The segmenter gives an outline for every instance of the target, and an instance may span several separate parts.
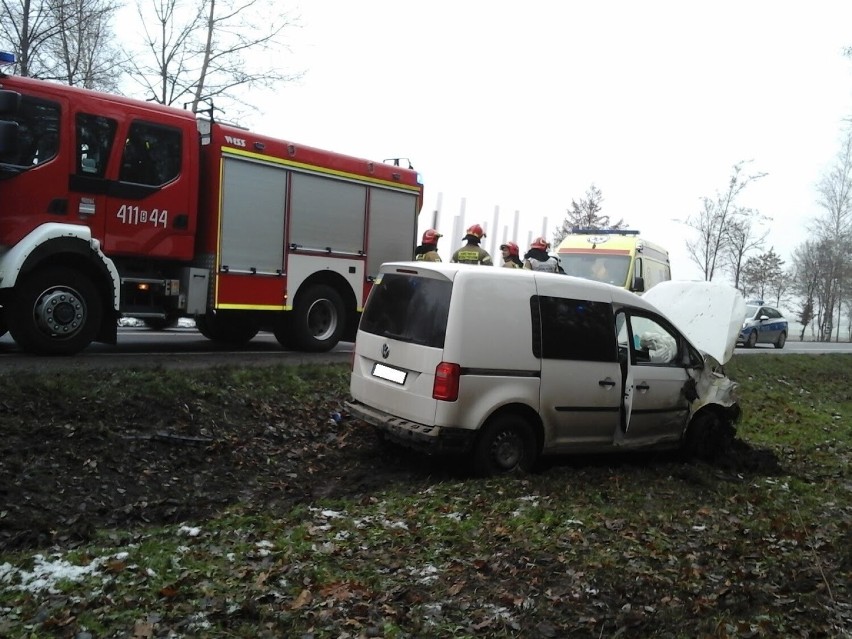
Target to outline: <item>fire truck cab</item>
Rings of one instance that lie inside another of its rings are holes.
[[[182,315],[195,318],[199,330],[210,339],[236,345],[245,344],[260,330],[272,330],[282,345],[302,350],[325,351],[356,329],[360,311],[381,262],[411,258],[423,190],[419,175],[411,168],[353,157],[259,135],[175,108],[38,80],[0,75],[0,331],[8,331],[21,348],[34,353],[71,355],[95,340],[116,343],[118,317],[125,315],[170,322]]]

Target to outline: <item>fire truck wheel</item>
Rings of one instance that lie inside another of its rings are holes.
[[[323,352],[331,350],[339,341],[345,326],[345,313],[343,301],[335,289],[326,285],[316,285],[306,290],[297,297],[290,325],[292,343],[301,350],[309,352]]]
[[[273,334],[281,346],[286,349],[295,349],[297,346],[293,338],[293,332],[291,318],[292,313],[280,313],[273,326]]]
[[[196,326],[201,334],[212,341],[234,346],[243,346],[253,339],[259,331],[259,327],[252,317],[244,313],[236,312],[224,312],[220,311],[216,313],[210,313],[196,318]]]
[[[11,336],[24,350],[39,354],[56,354],[67,355],[77,353],[89,345],[95,337],[101,322],[103,310],[102,300],[96,288],[87,276],[73,269],[58,266],[35,271],[19,282],[13,295],[13,303],[8,310],[7,320]]]

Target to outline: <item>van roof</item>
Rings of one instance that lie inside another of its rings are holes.
[[[414,274],[426,271],[441,273],[449,279],[454,280],[458,277],[497,280],[503,278],[522,278],[552,280],[565,283],[569,282],[580,291],[585,290],[604,290],[610,293],[614,302],[622,303],[663,313],[655,306],[646,301],[643,297],[617,286],[588,279],[562,274],[528,270],[529,269],[510,269],[493,266],[487,266],[440,262],[409,261],[405,262],[390,262],[382,265],[381,273],[394,272]]]

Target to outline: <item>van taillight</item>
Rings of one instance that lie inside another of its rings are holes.
[[[456,401],[458,397],[460,373],[460,366],[457,364],[442,362],[436,367],[433,389],[433,398],[437,400],[448,401]]]

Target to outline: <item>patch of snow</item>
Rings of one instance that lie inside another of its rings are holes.
[[[38,553],[34,558],[34,563],[32,571],[25,570],[16,568],[8,563],[0,564],[0,583],[16,590],[35,592],[45,590],[53,594],[57,594],[55,587],[57,583],[64,581],[78,582],[89,576],[98,574],[99,568],[112,557],[95,558],[88,564],[82,566],[73,564],[57,555],[53,559],[49,559]]]
[[[427,584],[435,582],[439,577],[439,572],[438,568],[430,564],[428,564],[419,570],[412,570],[411,573],[413,577],[417,578],[417,583],[422,584]]]

